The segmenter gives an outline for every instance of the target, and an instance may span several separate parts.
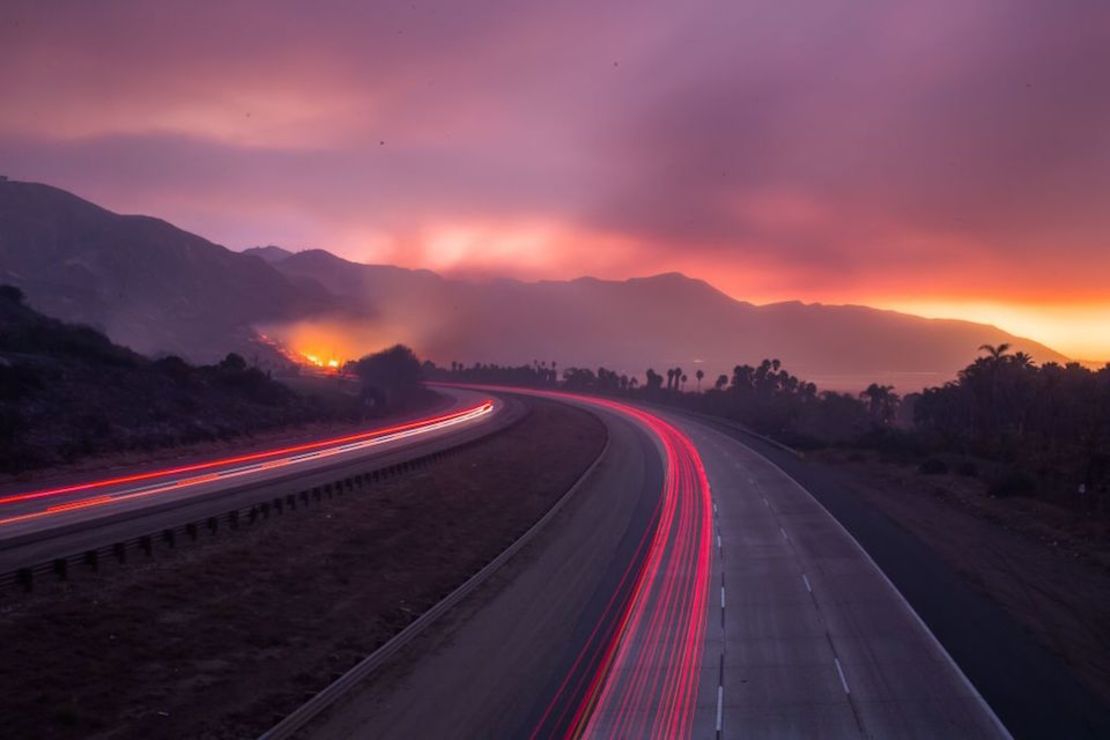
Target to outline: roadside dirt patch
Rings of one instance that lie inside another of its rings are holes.
[[[605,426],[586,412],[535,400],[530,414],[518,425],[424,470],[248,531],[177,552],[173,557],[95,577],[79,578],[62,589],[13,602],[0,610],[0,641],[4,646],[4,669],[0,674],[0,712],[7,737],[80,738],[253,738],[355,664],[493,558],[546,511],[569,488],[604,447]]]
[[[1110,542],[1103,527],[1047,503],[1022,498],[1000,499],[988,496],[981,480],[955,475],[924,475],[914,466],[881,462],[873,453],[829,451],[811,456],[853,474],[856,491],[870,503],[927,544],[979,589],[1006,609],[1041,642],[1063,658],[1085,684],[1110,705],[1110,579]]]

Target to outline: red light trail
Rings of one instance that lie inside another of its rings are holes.
[[[691,736],[701,667],[709,599],[712,544],[712,503],[709,483],[697,447],[679,428],[650,413],[617,401],[564,393],[483,387],[488,390],[524,393],[598,406],[635,421],[656,437],[664,453],[665,470],[663,488],[652,520],[595,628],[533,731],[531,736],[682,738]]]
[[[680,430],[660,418],[625,404],[598,400],[598,404],[641,422],[662,442],[666,467],[659,517],[645,559],[605,655],[571,723],[568,736],[589,736],[683,738],[690,736],[699,678],[708,604],[711,558],[712,508],[709,485],[696,447]]]
[[[154,484],[105,495],[98,495],[50,506],[45,509],[0,519],[0,526],[75,510],[160,494],[218,480],[242,476],[261,471],[350,452],[460,424],[492,413],[493,400],[486,401],[452,412],[349,435],[170,468],[0,497],[0,506],[66,495],[79,494],[132,483],[150,483]],[[207,471],[200,475],[178,478],[174,476]]]

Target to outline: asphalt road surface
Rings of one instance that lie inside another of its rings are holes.
[[[589,479],[543,534],[494,579],[427,632],[402,657],[311,728],[315,737],[538,737],[561,736],[808,738],[1005,738],[1009,734],[912,609],[853,539],[806,490],[744,444],[695,420],[637,409],[609,401],[542,393],[597,412],[610,430],[610,446]]]
[[[500,427],[521,411],[487,395],[460,389],[444,389],[450,401],[433,413],[425,412],[338,438],[311,441],[224,458],[184,460],[167,468],[131,470],[102,479],[57,481],[47,487],[6,487],[0,491],[0,571],[6,571],[146,533],[190,519],[249,505],[257,500],[318,485],[371,464],[389,464],[467,441]]]

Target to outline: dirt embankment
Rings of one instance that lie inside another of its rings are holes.
[[[976,478],[949,474],[925,475],[915,466],[880,461],[873,453],[829,451],[811,456],[851,472],[859,484],[855,489],[871,503],[930,546],[972,583],[1010,612],[1038,639],[1064,659],[1084,683],[1110,705],[1110,579],[1110,540],[1105,525],[1043,502],[1021,497],[1003,499],[987,496],[985,484]]]
[[[6,736],[55,738],[254,737],[380,645],[495,556],[545,512],[597,456],[604,444],[606,430],[596,418],[572,408],[536,401],[532,413],[518,425],[427,469],[239,534],[219,538],[147,564],[75,579],[64,587],[6,604],[0,612],[0,641],[4,646],[4,669],[0,674],[0,709]]]

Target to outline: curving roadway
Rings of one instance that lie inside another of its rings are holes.
[[[605,421],[611,443],[585,483],[543,533],[490,582],[432,627],[397,660],[311,728],[314,737],[492,737],[1007,738],[1008,732],[915,613],[857,543],[803,487],[744,444],[696,420],[607,400],[553,392],[484,388],[488,391],[542,396],[589,409]]]

